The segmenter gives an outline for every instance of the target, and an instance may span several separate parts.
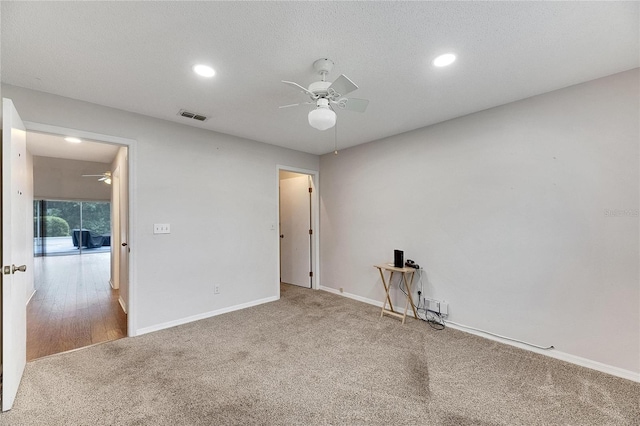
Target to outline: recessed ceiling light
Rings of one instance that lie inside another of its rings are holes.
[[[82,142],[81,139],[74,137],[64,137],[65,141],[72,143],[80,143]]]
[[[448,54],[444,54],[437,57],[433,60],[433,65],[438,67],[442,67],[447,66],[453,63],[456,59],[456,55],[452,53],[446,53]]]
[[[200,64],[193,66],[193,71],[197,74],[204,77],[213,77],[216,73],[214,69],[206,65]]]

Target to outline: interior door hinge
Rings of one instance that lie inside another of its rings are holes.
[[[313,277],[313,272],[309,272],[309,276],[312,277]]]
[[[309,193],[312,193],[312,187],[309,187]]]
[[[312,235],[313,234],[313,230],[311,229],[309,229],[309,234]]]

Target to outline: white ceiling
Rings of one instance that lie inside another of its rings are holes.
[[[27,147],[33,156],[37,156],[89,161],[103,163],[111,163],[115,158],[120,146],[86,140],[83,139],[81,143],[70,143],[64,140],[64,135],[55,135],[44,133],[28,131],[26,138]]]
[[[321,132],[307,125],[308,107],[278,109],[278,106],[305,100],[302,94],[279,82],[285,78],[306,86],[316,79],[311,63],[324,56],[336,62],[330,80],[344,73],[361,87],[352,96],[371,100],[366,113],[338,111],[338,144],[342,149],[639,66],[639,2],[187,2],[2,2],[2,7],[2,81],[8,83],[316,154],[334,151],[334,130]],[[436,55],[452,50],[459,59],[449,68],[437,69],[429,63]],[[195,63],[208,63],[218,71],[213,79],[198,78],[190,69]],[[176,116],[181,107],[212,117],[203,123]]]

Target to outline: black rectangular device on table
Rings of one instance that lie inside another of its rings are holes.
[[[400,268],[404,267],[404,254],[402,250],[394,250],[394,266],[398,268]]]

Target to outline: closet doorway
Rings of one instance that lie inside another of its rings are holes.
[[[280,283],[290,284],[307,288],[318,288],[317,283],[316,259],[317,255],[317,200],[316,185],[317,173],[309,171],[278,169],[279,215],[279,263]]]

